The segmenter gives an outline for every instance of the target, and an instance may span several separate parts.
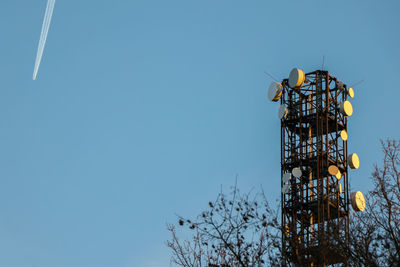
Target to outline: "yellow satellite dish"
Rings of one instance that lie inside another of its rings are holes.
[[[353,113],[353,109],[352,104],[348,101],[347,100],[343,102],[340,105],[340,111],[343,115],[347,116],[351,116]]]
[[[338,180],[340,180],[342,176],[341,172],[340,171],[339,169],[338,172],[335,176]]]
[[[300,168],[296,167],[297,168],[293,168],[292,173],[294,177],[299,178],[302,176],[302,172]]]
[[[277,82],[272,82],[269,87],[268,92],[268,99],[271,101],[275,102],[279,100],[282,94],[283,90],[281,83]]]
[[[279,119],[283,119],[284,118],[288,115],[289,111],[286,105],[284,104],[282,104],[279,109],[278,111],[278,115]]]
[[[304,71],[300,69],[295,68],[290,72],[289,77],[289,86],[292,88],[296,88],[301,87],[305,80],[305,75]]]
[[[344,130],[343,129],[340,133],[340,136],[343,141],[347,141],[348,137],[347,132]]]
[[[358,212],[359,211],[364,211],[366,206],[366,202],[364,196],[361,191],[359,191],[351,193],[350,200],[351,198],[351,204],[354,210]]]
[[[332,165],[328,167],[328,171],[330,175],[336,175],[339,171],[338,167],[334,165]]]
[[[339,180],[340,180],[342,176],[340,171],[337,166],[333,165],[332,165],[328,167],[328,171],[330,175],[334,176]]]
[[[350,98],[354,98],[354,91],[352,87],[351,86],[348,90],[348,95]]]
[[[360,165],[360,161],[358,155],[355,153],[353,153],[349,155],[348,159],[348,163],[351,169],[358,169]]]

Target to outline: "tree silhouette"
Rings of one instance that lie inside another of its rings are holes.
[[[400,149],[400,145],[399,141],[389,139],[385,141],[381,141],[382,149],[384,154],[382,165],[375,165],[372,175],[373,188],[366,196],[367,206],[365,212],[353,213],[350,222],[350,241],[349,246],[342,247],[346,252],[349,259],[350,263],[356,266],[400,266],[400,167],[400,159],[399,155]]]
[[[229,198],[220,191],[215,201],[208,203],[208,208],[199,215],[195,220],[191,220],[179,217],[179,225],[193,231],[194,235],[191,241],[180,241],[177,236],[176,232],[176,228],[173,224],[167,226],[172,235],[172,240],[167,241],[167,245],[172,249],[173,253],[172,262],[180,266],[261,266],[266,265],[270,266],[274,265],[279,266],[280,252],[280,231],[277,212],[271,209],[263,193],[255,194],[250,193],[241,195],[236,185],[232,190]]]

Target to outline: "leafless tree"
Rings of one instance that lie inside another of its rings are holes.
[[[352,213],[350,224],[350,241],[348,245],[342,247],[349,259],[350,264],[357,266],[400,266],[400,167],[400,142],[395,140],[381,141],[383,153],[383,162],[379,165],[375,165],[372,175],[373,188],[366,196],[367,206],[365,212]]]
[[[372,243],[377,249],[376,257],[380,266],[400,266],[400,154],[400,142],[395,140],[388,140],[386,141],[381,141],[384,155],[382,166],[375,165],[374,171],[372,177],[374,185],[373,190],[370,191],[368,200],[369,205],[366,211],[367,222],[371,227],[376,226],[376,241]]]
[[[175,226],[171,225],[167,226],[172,235],[172,239],[167,242],[168,247],[172,248],[173,253],[172,262],[180,266],[190,267],[211,266],[280,266],[280,243],[281,233],[277,215],[277,211],[271,209],[263,193],[253,194],[249,193],[242,196],[235,185],[228,199],[221,191],[214,202],[209,202],[207,210],[203,212],[194,220],[186,219],[179,216],[179,226],[186,227],[194,233],[191,241],[181,241],[178,239]]]

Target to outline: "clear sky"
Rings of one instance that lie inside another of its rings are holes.
[[[325,68],[348,84],[366,80],[355,88],[354,114],[349,120],[349,152],[357,152],[362,163],[359,170],[349,172],[352,188],[366,191],[370,186],[369,178],[374,164],[381,159],[379,138],[400,138],[400,26],[400,1],[318,1],[154,0],[111,1],[99,0],[57,0],[52,23],[37,81],[32,81],[32,72],[45,8],[47,0],[1,0],[0,8],[0,267],[88,267],[169,266],[170,253],[164,243],[169,236],[165,226],[166,222],[175,222],[175,213],[186,216],[197,215],[216,194],[221,185],[226,190],[233,185],[237,174],[239,187],[244,191],[262,186],[271,200],[278,198],[280,189],[280,123],[277,117],[278,104],[267,101],[267,89],[271,79],[263,73],[267,70],[279,79],[286,78],[293,67],[299,67],[307,72],[320,69],[325,55]]]

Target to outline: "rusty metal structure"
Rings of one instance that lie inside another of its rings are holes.
[[[347,86],[324,70],[318,70],[308,73],[303,73],[304,81],[299,87],[289,87],[289,79],[285,79],[281,82],[282,88],[282,94],[280,98],[281,107],[285,107],[287,113],[282,115],[281,122],[281,137],[282,225],[284,230],[282,234],[282,249],[285,261],[284,266],[327,266],[340,264],[347,267],[347,258],[341,253],[337,240],[331,236],[340,237],[342,242],[347,243],[349,232],[349,186],[348,182],[347,117],[340,109],[340,104],[347,100],[348,93]],[[337,166],[340,175],[332,175],[328,170],[330,166]],[[341,136],[343,129],[346,134],[346,139]]]

